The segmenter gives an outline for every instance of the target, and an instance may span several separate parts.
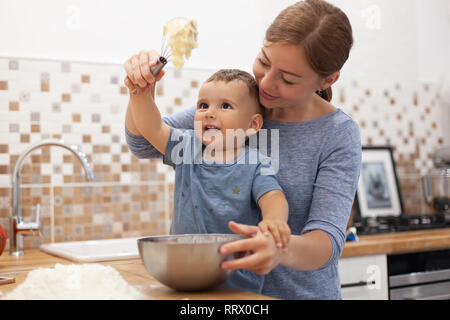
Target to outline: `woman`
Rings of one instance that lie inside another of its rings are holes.
[[[289,205],[289,224],[292,234],[287,251],[277,250],[272,237],[260,233],[257,227],[230,222],[230,229],[248,238],[221,246],[221,254],[248,250],[252,254],[222,264],[223,269],[246,269],[266,275],[262,294],[283,299],[341,299],[338,269],[338,260],[345,243],[345,230],[350,213],[359,177],[361,160],[361,143],[358,125],[340,109],[330,103],[332,95],[331,86],[338,80],[341,69],[348,57],[353,42],[351,26],[346,15],[339,9],[323,0],[306,0],[295,4],[282,11],[267,30],[263,47],[254,61],[253,72],[259,86],[260,103],[265,107],[263,129],[279,129],[279,168],[277,177],[287,197]],[[160,79],[162,74],[156,79],[149,73],[149,68],[159,56],[154,52],[142,52],[124,63],[128,78],[125,82],[130,89],[143,87]],[[158,153],[137,131],[127,111],[126,135],[131,151],[140,158],[157,157]],[[194,108],[165,119],[173,127],[193,128]]]

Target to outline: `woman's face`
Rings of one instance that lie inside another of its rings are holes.
[[[261,104],[267,109],[276,108],[297,106],[312,96],[316,91],[321,89],[321,79],[316,72],[312,69],[307,61],[303,48],[294,45],[282,43],[266,43],[259,53],[253,64],[253,72],[260,89],[259,95]]]

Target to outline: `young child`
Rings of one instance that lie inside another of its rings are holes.
[[[286,249],[290,235],[290,230],[287,224],[288,212],[288,203],[273,171],[270,171],[270,161],[255,148],[249,147],[245,142],[245,138],[256,133],[261,129],[263,121],[258,96],[258,87],[253,77],[245,71],[225,69],[214,73],[200,88],[194,122],[194,130],[181,130],[170,127],[161,120],[161,116],[154,101],[154,88],[147,87],[138,94],[130,94],[129,109],[137,129],[154,147],[164,155],[163,162],[175,168],[174,210],[171,228],[171,234],[214,233],[230,233],[227,222],[232,221],[249,225],[258,225],[263,233],[271,232],[278,247]],[[263,277],[246,270],[237,270],[227,281],[228,285],[241,289],[258,292],[262,289]],[[240,138],[244,132],[244,139]]]

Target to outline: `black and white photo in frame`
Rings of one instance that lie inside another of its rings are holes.
[[[378,147],[362,147],[362,157],[361,172],[358,184],[357,195],[357,200],[359,212],[361,217],[369,217],[386,216],[390,215],[397,216],[401,214],[403,209],[396,171],[391,147],[387,146],[382,146]]]

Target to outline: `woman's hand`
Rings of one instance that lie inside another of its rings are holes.
[[[139,54],[135,54],[124,63],[124,67],[127,75],[126,76],[124,82],[130,91],[134,93],[139,93],[146,89],[146,88],[151,87],[154,89],[154,84],[162,78],[165,72],[162,69],[158,74],[156,79],[151,72],[150,67],[156,65],[160,56],[155,50],[146,51],[142,50]]]
[[[241,269],[246,269],[259,274],[267,274],[281,262],[284,253],[276,247],[275,241],[270,233],[263,234],[257,226],[252,226],[236,223],[232,221],[229,224],[230,229],[234,232],[247,237],[247,239],[239,240],[222,245],[218,251],[222,254],[228,254],[236,252],[243,252],[247,251],[251,253],[241,258],[236,259],[229,261],[224,261],[222,264],[222,268],[226,270]]]

